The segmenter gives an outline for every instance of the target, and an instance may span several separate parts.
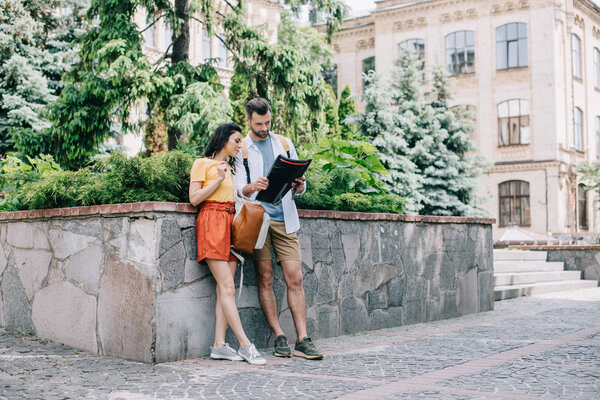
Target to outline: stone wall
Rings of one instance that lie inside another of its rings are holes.
[[[91,352],[147,362],[158,362],[206,356],[213,339],[214,329],[215,283],[207,268],[196,263],[195,210],[188,204],[162,203],[136,203],[63,209],[0,213],[0,325],[15,330],[26,331]],[[307,303],[307,328],[310,337],[318,338],[459,316],[493,309],[492,220],[313,211],[301,211],[300,243],[302,248],[304,284]],[[273,338],[260,308],[253,265],[248,260],[244,266],[243,289],[237,303],[247,335],[259,348],[272,345]],[[280,268],[276,268],[274,285],[281,324],[291,341],[295,339],[292,318],[286,299],[286,289]],[[236,342],[229,331],[228,341]]]

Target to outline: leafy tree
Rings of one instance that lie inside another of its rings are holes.
[[[338,137],[340,133],[340,126],[338,118],[338,109],[336,100],[335,95],[331,86],[327,84],[329,95],[329,101],[324,110],[325,116],[325,121],[328,127],[328,134],[334,137]]]
[[[351,93],[350,89],[347,85],[342,91],[339,102],[338,109],[338,119],[341,126],[340,128],[340,132],[343,138],[350,138],[354,136],[356,130],[354,125],[345,121],[349,116],[357,114],[357,112],[354,99],[351,97]]]

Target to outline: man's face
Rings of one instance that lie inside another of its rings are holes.
[[[271,114],[268,110],[265,115],[261,115],[255,112],[248,118],[247,116],[247,121],[250,127],[252,139],[256,141],[262,141],[267,139],[269,134],[271,123]]]

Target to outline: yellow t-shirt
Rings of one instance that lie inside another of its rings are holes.
[[[203,188],[209,185],[214,181],[218,179],[218,171],[217,167],[221,161],[219,161],[207,158],[201,158],[195,160],[191,169],[190,176],[190,182],[201,182]],[[206,200],[218,201],[222,202],[229,201],[234,201],[233,182],[233,178],[230,170],[228,167],[225,172],[226,174],[225,178],[217,188],[217,190],[210,196]]]

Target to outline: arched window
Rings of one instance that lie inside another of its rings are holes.
[[[574,139],[574,145],[575,149],[579,151],[583,151],[583,113],[581,109],[575,106],[574,111],[573,123]]]
[[[583,184],[579,184],[577,193],[578,201],[578,224],[579,228],[588,229],[587,212],[587,192]]]
[[[375,58],[376,57],[372,56],[362,60],[363,83],[363,94],[365,90],[367,83],[365,80],[364,76],[369,74],[370,71],[375,71]]]
[[[499,103],[497,107],[498,119],[498,146],[530,144],[529,115],[529,101],[521,99],[513,99]]]
[[[572,44],[572,70],[573,76],[582,80],[581,50],[581,39],[575,34],[571,34]]]
[[[594,77],[595,87],[600,90],[600,51],[598,48],[594,48],[593,50],[594,72]]]
[[[448,70],[451,75],[460,75],[474,73],[474,31],[458,31],[450,34],[445,37],[446,61]]]
[[[418,54],[420,60],[424,61],[425,57],[425,43],[424,39],[408,39],[398,44],[398,52],[404,47]]]
[[[202,31],[202,46],[201,50],[202,58],[203,62],[206,62],[206,60],[212,57],[211,44],[211,38],[208,34],[208,33],[204,28]]]
[[[530,226],[530,207],[529,182],[515,180],[504,182],[499,184],[499,226],[508,226],[513,225],[526,226]]]
[[[527,25],[524,23],[510,23],[501,26],[496,29],[497,49],[497,69],[500,70],[513,68],[526,67],[528,64],[527,37]]]

